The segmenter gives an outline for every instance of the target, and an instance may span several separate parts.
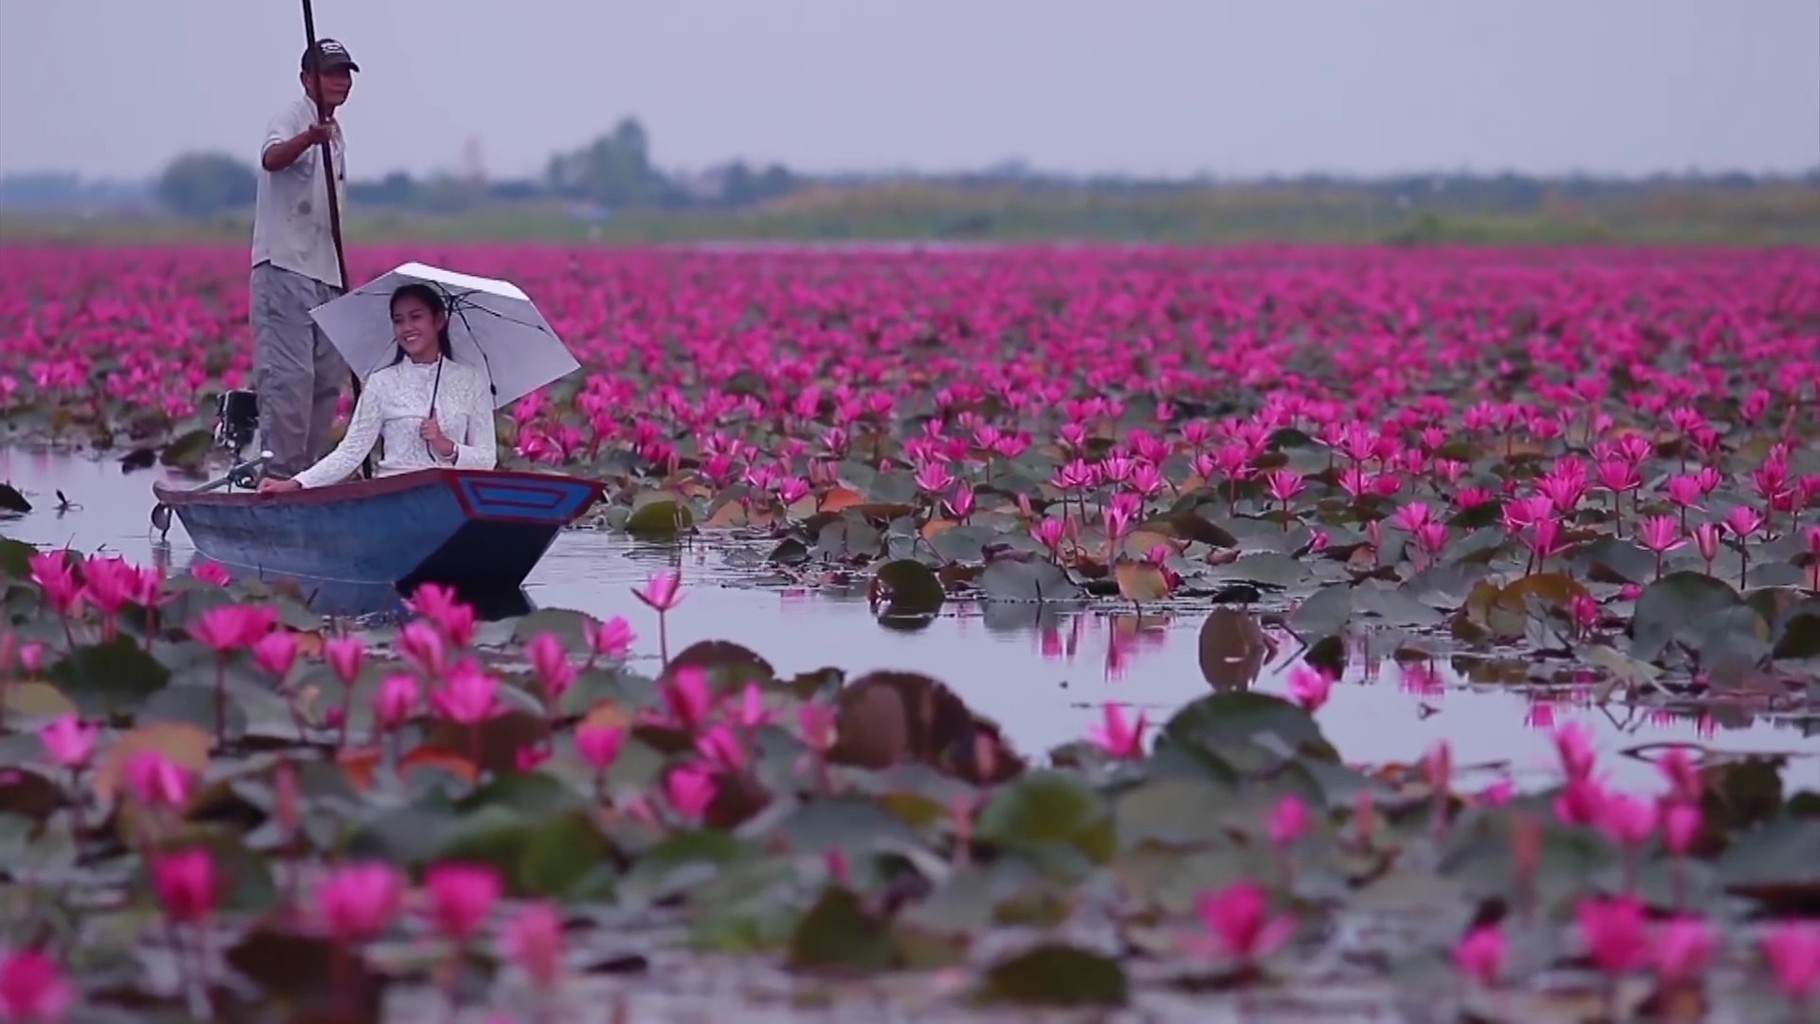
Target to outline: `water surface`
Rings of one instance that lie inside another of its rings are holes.
[[[928,627],[909,633],[879,625],[866,604],[863,590],[773,586],[751,553],[700,539],[688,545],[651,545],[613,534],[571,531],[560,536],[524,588],[532,604],[628,618],[639,635],[634,653],[656,665],[656,616],[632,596],[632,588],[663,568],[680,569],[688,589],[668,628],[672,652],[702,638],[731,640],[753,648],[786,675],[834,664],[854,675],[874,668],[919,671],[947,682],[978,711],[999,721],[1019,749],[1034,756],[1082,736],[1108,700],[1129,703],[1159,722],[1180,705],[1210,691],[1198,662],[1197,636],[1207,611],[1137,617],[1127,609],[1054,610],[951,602]],[[1520,784],[1547,784],[1555,758],[1546,726],[1572,720],[1588,725],[1607,754],[1651,744],[1686,743],[1721,751],[1798,753],[1784,777],[1791,788],[1820,788],[1820,738],[1805,736],[1797,725],[1727,709],[1701,717],[1562,701],[1542,702],[1504,686],[1468,686],[1441,660],[1431,672],[1405,670],[1387,659],[1368,671],[1355,659],[1318,718],[1326,734],[1349,762],[1370,764],[1412,761],[1437,740],[1449,739],[1461,765],[1503,763]],[[137,561],[153,561],[158,533],[150,526],[151,486],[163,469],[126,474],[114,460],[15,450],[0,452],[0,478],[19,488],[35,506],[32,514],[0,521],[0,535],[46,545],[113,552]],[[1654,768],[1639,757],[1613,757],[1606,760],[1615,784],[1658,789]],[[1252,688],[1281,694],[1296,654],[1292,643],[1262,668]],[[169,531],[170,564],[179,571],[197,557],[180,522]],[[58,512],[57,490],[78,507]]]

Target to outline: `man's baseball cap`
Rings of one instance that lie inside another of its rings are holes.
[[[306,71],[316,70],[331,71],[343,68],[358,72],[360,68],[355,62],[344,45],[337,40],[326,38],[319,40],[313,50],[306,50],[301,61],[301,70]]]

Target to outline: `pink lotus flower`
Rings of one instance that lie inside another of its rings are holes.
[[[64,715],[52,720],[39,730],[38,736],[50,760],[59,766],[68,769],[79,769],[87,766],[94,752],[98,727],[84,725],[76,715]]]
[[[65,552],[51,551],[31,555],[28,560],[31,580],[40,587],[46,600],[58,615],[68,617],[75,615],[81,606],[83,594],[82,586],[76,577]]]
[[[1246,965],[1252,965],[1282,947],[1293,934],[1296,926],[1293,918],[1270,916],[1270,896],[1255,882],[1240,881],[1220,891],[1202,895],[1196,904],[1204,926],[1217,943],[1217,951]]]
[[[627,653],[636,635],[624,617],[615,616],[598,625],[591,619],[583,619],[583,634],[592,658],[603,656],[622,659]]]
[[[1656,804],[1646,798],[1608,791],[1598,803],[1596,823],[1600,830],[1615,842],[1628,847],[1639,847],[1647,843],[1654,834],[1658,823]]]
[[[1710,924],[1706,920],[1696,917],[1683,917],[1669,921],[1658,930],[1654,946],[1654,962],[1658,977],[1667,982],[1689,982],[1699,979],[1707,972],[1713,959],[1717,941]]]
[[[575,732],[575,740],[578,752],[584,761],[599,774],[611,768],[620,755],[627,735],[626,730],[620,727],[599,725],[584,725]]]
[[[1605,789],[1592,777],[1573,777],[1555,801],[1554,808],[1557,816],[1564,824],[1585,826],[1594,824],[1601,819],[1606,798]]]
[[[324,661],[328,664],[338,680],[345,686],[352,687],[358,679],[365,657],[365,644],[356,636],[337,636],[325,641],[323,649]]]
[[[1142,759],[1144,752],[1144,734],[1148,726],[1147,715],[1141,710],[1135,722],[1127,719],[1122,705],[1115,703],[1106,703],[1103,707],[1103,725],[1089,730],[1088,739],[1110,756],[1117,759]]]
[[[214,859],[206,848],[197,847],[158,857],[152,864],[153,886],[164,912],[172,921],[190,923],[203,921],[214,913],[218,896],[218,883]]]
[[[447,664],[446,640],[439,628],[426,621],[414,621],[404,626],[400,633],[399,648],[405,659],[428,678],[435,679],[441,677],[446,670]]]
[[[1495,926],[1481,926],[1468,933],[1454,949],[1455,962],[1461,973],[1481,985],[1491,987],[1498,984],[1506,963],[1507,949],[1504,933]]]
[[[1312,714],[1325,704],[1329,698],[1334,682],[1331,676],[1323,671],[1304,664],[1298,664],[1291,672],[1288,685],[1290,699]]]
[[[449,643],[457,648],[465,648],[471,643],[476,623],[475,609],[460,600],[454,588],[432,583],[425,583],[416,588],[407,604],[412,611],[438,628]]]
[[[446,862],[433,865],[426,874],[426,888],[430,903],[430,917],[440,935],[458,945],[466,943],[474,937],[484,923],[501,896],[503,884],[497,870],[488,866]]]
[[[392,732],[405,724],[416,712],[422,698],[421,691],[417,679],[412,676],[399,674],[386,677],[374,697],[374,712],[376,724],[381,731]]]
[[[823,704],[811,702],[798,706],[798,727],[805,745],[815,752],[825,755],[837,742],[837,717],[833,708]]]
[[[190,569],[191,576],[203,582],[217,587],[226,588],[233,582],[231,574],[225,567],[217,563],[204,561],[193,564]]]
[[[683,595],[680,573],[666,571],[650,577],[643,589],[634,591],[634,596],[658,613],[659,625],[660,655],[664,664],[668,666],[667,637],[667,613],[680,603]]]
[[[512,963],[525,973],[539,989],[547,991],[557,988],[564,974],[565,943],[561,916],[555,906],[547,902],[535,902],[524,907],[507,922],[502,931],[501,944]]]
[[[1281,849],[1291,846],[1308,831],[1311,819],[1307,805],[1296,795],[1288,794],[1277,803],[1267,825],[1267,834],[1271,844]]]
[[[176,808],[187,804],[193,783],[190,774],[157,750],[144,750],[135,754],[126,761],[122,773],[127,789],[136,800],[145,805]]]
[[[1618,975],[1639,969],[1648,962],[1650,947],[1643,904],[1633,898],[1624,896],[1608,898],[1589,897],[1581,899],[1575,908],[1580,932],[1595,966],[1605,974]]]
[[[730,727],[723,723],[715,725],[696,738],[696,749],[708,764],[722,771],[738,771],[746,766],[748,758],[744,745]]]
[[[665,797],[670,805],[685,822],[699,822],[717,794],[718,788],[713,771],[699,764],[686,764],[671,771],[666,778],[664,785]]]
[[[275,630],[266,634],[253,644],[251,651],[255,664],[281,682],[287,679],[295,664],[299,651],[299,643],[295,634],[287,630]]]
[[[250,648],[274,629],[277,623],[277,612],[268,607],[232,604],[214,607],[203,613],[190,630],[193,637],[220,655]]]
[[[1782,922],[1772,927],[1762,941],[1763,955],[1770,968],[1776,984],[1786,998],[1798,1005],[1808,1003],[1820,989],[1820,922],[1809,920]]]
[[[705,723],[715,701],[706,670],[696,665],[685,665],[677,670],[663,685],[661,692],[673,723],[685,731],[695,732]]]
[[[730,713],[734,723],[746,729],[753,729],[769,723],[773,717],[773,712],[766,705],[764,690],[755,682],[749,681],[742,690],[739,706]]]
[[[1589,777],[1596,765],[1596,751],[1590,730],[1576,722],[1567,722],[1558,727],[1554,734],[1554,743],[1564,772],[1569,779]]]
[[[566,649],[559,638],[548,632],[541,632],[531,640],[526,649],[531,665],[552,708],[573,685],[578,676],[578,670],[570,660]]]
[[[381,862],[359,862],[333,869],[318,888],[315,898],[318,910],[331,938],[337,941],[356,945],[368,942],[382,935],[398,917],[403,905],[406,880],[396,868]]]
[[[429,700],[431,708],[439,715],[458,724],[476,726],[498,715],[501,710],[498,700],[499,680],[484,672],[475,662],[465,660],[452,669],[442,687],[431,694]]]
[[[1684,857],[1692,853],[1694,846],[1704,827],[1704,815],[1698,804],[1672,803],[1662,809],[1661,814],[1665,846],[1674,855]]]
[[[12,1024],[62,1024],[75,998],[75,991],[60,965],[49,956],[36,950],[25,949],[0,954],[0,1019]]]

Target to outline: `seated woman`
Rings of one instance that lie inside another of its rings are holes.
[[[436,289],[414,282],[396,289],[389,302],[397,355],[393,363],[370,374],[363,385],[344,438],[329,454],[291,479],[264,478],[257,489],[264,494],[337,484],[355,472],[378,440],[384,444],[375,475],[381,476],[434,467],[493,469],[498,461],[491,384],[483,371],[452,360],[446,305]]]

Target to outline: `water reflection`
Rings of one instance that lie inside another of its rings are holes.
[[[362,619],[376,624],[402,622],[410,617],[405,594],[393,584],[296,576],[220,563],[230,576],[239,581],[255,579],[277,591],[297,598],[319,615]],[[495,621],[529,614],[536,608],[523,588],[480,590],[461,588],[456,595],[475,609],[476,615],[481,621]],[[199,554],[191,554],[185,571],[193,571],[201,564],[216,564]],[[154,556],[160,547],[169,548],[168,544],[154,542]]]
[[[786,675],[837,665],[854,675],[874,669],[913,670],[945,681],[981,714],[999,722],[1015,747],[1035,758],[1099,725],[1103,703],[1115,701],[1147,709],[1153,722],[1212,688],[1284,693],[1289,672],[1308,652],[1293,638],[1267,625],[1269,608],[1145,611],[1024,604],[949,604],[914,632],[880,626],[868,604],[864,574],[838,586],[757,586],[784,578],[763,559],[770,545],[655,545],[602,534],[571,532],[561,536],[524,586],[526,602],[626,618],[638,633],[637,656],[656,661],[656,620],[630,593],[654,572],[673,568],[686,578],[683,602],[669,618],[672,651],[704,639],[730,640],[755,649]],[[1582,722],[1608,754],[1651,743],[1688,743],[1725,751],[1792,751],[1811,755],[1791,763],[1785,775],[1790,788],[1820,788],[1814,738],[1765,718],[1751,705],[1646,708],[1600,707],[1591,685],[1532,680],[1528,662],[1401,655],[1395,636],[1361,637],[1336,655],[1347,669],[1318,717],[1345,758],[1356,763],[1410,762],[1439,740],[1452,742],[1459,762],[1502,762],[1521,784],[1551,780],[1555,759],[1548,729],[1568,721]],[[181,571],[195,557],[179,524],[164,552],[155,553],[148,518],[155,469],[123,476],[117,464],[0,451],[0,480],[12,479],[38,507],[22,520],[0,521],[0,534],[40,543],[109,550],[142,561],[164,556]],[[1609,757],[1613,784],[1654,789],[1660,785],[1652,765],[1640,759]],[[58,488],[83,507],[60,515],[39,497]]]

